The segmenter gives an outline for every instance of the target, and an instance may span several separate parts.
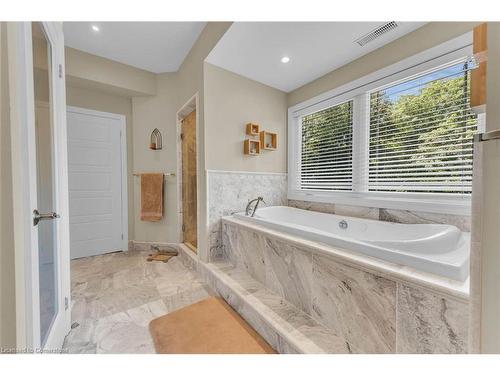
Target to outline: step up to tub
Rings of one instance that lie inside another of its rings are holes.
[[[226,262],[217,262],[205,264],[199,263],[200,271],[205,274],[206,282],[229,304],[274,348],[280,353],[353,353],[358,351],[344,339],[331,330],[320,324],[307,314],[300,310],[266,288],[245,272]]]
[[[150,322],[150,330],[155,346],[156,352],[162,354],[275,354],[275,350],[223,300],[217,297],[211,297],[158,318]]]

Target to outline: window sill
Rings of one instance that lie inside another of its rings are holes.
[[[288,199],[313,202],[328,203],[357,206],[415,211],[469,216],[471,212],[471,201],[470,197],[466,197],[446,196],[434,194],[425,194],[399,193],[379,193],[347,192],[318,192],[294,190],[288,190]]]

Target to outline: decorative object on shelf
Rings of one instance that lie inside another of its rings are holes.
[[[266,131],[261,131],[260,134],[260,148],[264,150],[276,150],[277,148],[277,133],[270,132]]]
[[[260,131],[260,125],[252,123],[248,123],[246,126],[246,134],[249,135],[254,136],[258,136]]]
[[[260,154],[261,144],[260,146],[260,141],[256,140],[246,139],[244,142],[244,153],[245,155],[249,155],[256,156]]]
[[[156,127],[152,132],[150,138],[150,144],[149,148],[152,150],[161,150],[162,148],[162,136],[160,132]]]

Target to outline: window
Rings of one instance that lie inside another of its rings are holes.
[[[437,57],[429,59],[426,54],[419,64],[410,59],[393,71],[387,68],[333,91],[329,97],[322,96],[289,109],[289,198],[345,204],[463,214],[469,211],[472,184],[473,136],[477,131],[478,119],[470,107],[470,63],[468,57],[470,46],[450,49],[451,53],[434,52]]]
[[[470,73],[465,62],[426,74],[420,77],[379,90],[370,93],[369,176],[368,186],[370,191],[417,192],[466,194],[471,192],[473,137],[477,127],[476,115],[470,110]]]
[[[352,131],[353,119],[352,114],[353,102],[349,101],[303,117],[301,127],[301,133],[302,137],[301,146],[300,177],[300,185],[302,190],[329,190],[350,191],[352,187]]]

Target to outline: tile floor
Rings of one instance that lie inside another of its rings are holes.
[[[148,329],[148,324],[152,319],[196,302],[213,294],[206,284],[194,272],[183,265],[179,257],[174,257],[167,263],[146,261],[149,252],[129,251],[73,260],[71,264],[72,280],[72,323],[79,326],[72,329],[65,340],[63,348],[70,353],[154,353],[154,348]]]

